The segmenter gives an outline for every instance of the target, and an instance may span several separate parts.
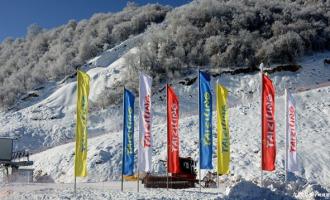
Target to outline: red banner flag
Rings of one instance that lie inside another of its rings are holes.
[[[263,74],[263,87],[262,96],[263,94],[262,101],[262,170],[271,171],[275,170],[276,148],[275,124],[275,90],[273,86],[272,82],[267,76]]]
[[[178,173],[180,172],[179,151],[179,100],[174,91],[170,86],[167,86],[167,130],[168,136],[167,134],[168,140],[168,158],[167,162],[168,170],[169,173]]]

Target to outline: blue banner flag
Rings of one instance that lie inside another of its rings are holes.
[[[205,73],[200,71],[199,74],[199,121],[200,155],[200,169],[213,169],[212,162],[212,97],[210,81],[211,79],[209,75]]]
[[[123,170],[123,175],[129,176],[134,175],[134,169],[133,171],[134,165],[134,103],[135,97],[129,90],[125,89],[124,90],[124,109],[124,114],[123,141],[123,167],[122,172]]]

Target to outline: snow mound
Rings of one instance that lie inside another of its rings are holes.
[[[261,199],[291,200],[298,199],[310,200],[317,199],[323,195],[328,194],[328,191],[320,185],[312,184],[301,181],[284,183],[271,180],[266,180],[264,185],[265,186],[261,187],[257,184],[253,182],[244,180],[241,180],[226,188],[226,195],[224,199],[250,200]]]
[[[98,97],[106,87],[111,87],[123,78],[128,73],[124,57],[121,57],[117,60],[116,60],[106,67],[96,67],[91,69],[87,71],[91,79],[90,82],[90,91],[91,91],[89,99],[92,101],[96,101]],[[65,84],[44,100],[37,104],[40,108],[41,106],[54,107],[61,107],[65,110],[74,111],[76,104],[76,89],[77,85],[76,82],[72,82]],[[127,52],[133,52],[137,50],[134,48]]]

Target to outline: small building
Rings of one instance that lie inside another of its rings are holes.
[[[33,169],[29,169],[27,168],[23,169],[20,167],[25,167],[32,166],[34,161],[30,161],[29,158],[30,155],[28,151],[24,150],[14,151],[14,141],[18,140],[17,139],[8,137],[0,137],[0,168],[2,172],[2,176],[0,176],[3,179],[0,181],[5,183],[12,182],[33,182]]]

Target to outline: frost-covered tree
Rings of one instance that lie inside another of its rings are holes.
[[[89,20],[82,20],[78,22],[71,20],[65,25],[52,29],[46,30],[35,24],[28,27],[26,37],[14,39],[10,38],[5,39],[0,45],[0,108],[6,108],[13,104],[21,95],[34,88],[48,81],[57,80],[61,79],[70,74],[74,73],[76,68],[82,65],[89,59],[108,49],[132,36],[142,33],[151,23],[159,23],[163,21],[167,13],[171,8],[166,6],[162,6],[157,4],[151,4],[140,7],[130,2],[127,7],[122,11],[117,13],[100,13],[93,15]]]
[[[142,65],[144,69],[148,69],[150,74],[160,76],[164,79],[173,77],[173,73],[169,73],[170,69],[176,69],[176,75],[180,76],[190,67],[207,66],[211,68],[219,68],[256,67],[259,62],[263,61],[273,63],[293,62],[300,56],[309,52],[330,49],[330,11],[330,0],[317,1],[267,0],[196,0],[186,6],[175,9],[168,13],[163,26],[155,25],[151,27],[142,47],[143,53]]]

